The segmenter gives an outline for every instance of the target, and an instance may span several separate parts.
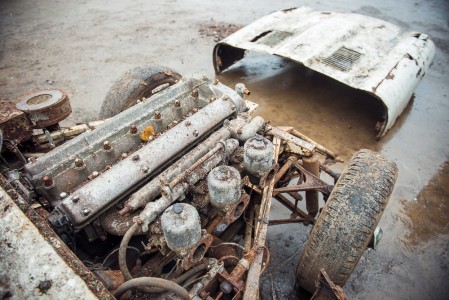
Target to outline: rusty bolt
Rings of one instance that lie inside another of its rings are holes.
[[[111,150],[111,146],[109,141],[104,141],[103,145],[103,149],[106,150],[106,151]]]
[[[157,119],[161,119],[161,113],[162,112],[156,111],[154,115],[154,118]]]
[[[127,158],[128,154],[126,153],[122,153],[120,157],[121,160],[122,158],[122,160],[126,158]]]
[[[199,134],[199,131],[198,130],[194,130],[193,133],[193,134],[196,138]]]
[[[140,158],[141,157],[137,154],[132,157],[132,158],[134,161],[138,161]]]
[[[73,203],[77,203],[79,201],[79,197],[80,196],[76,195],[72,198],[72,201]]]
[[[76,158],[74,164],[75,162],[75,167],[80,168],[84,166],[84,161],[81,159],[80,158]]]
[[[90,210],[87,208],[86,208],[82,210],[83,215],[86,216],[90,214]]]
[[[187,127],[191,125],[191,122],[190,121],[186,121],[185,124],[186,128]]]
[[[47,187],[51,187],[53,184],[53,179],[49,176],[47,175],[43,177],[42,181],[44,186]]]
[[[196,90],[193,90],[191,96],[195,98],[198,98],[199,95],[198,90],[194,89]]]
[[[181,105],[181,104],[180,100],[175,100],[175,107],[179,108]]]
[[[130,133],[132,134],[136,134],[137,132],[137,126],[133,124],[130,126]]]

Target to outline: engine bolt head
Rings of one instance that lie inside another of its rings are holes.
[[[181,105],[180,100],[175,100],[175,107],[179,108]]]
[[[198,130],[194,130],[193,133],[193,134],[196,138],[199,134],[199,131]]]
[[[154,118],[157,119],[161,119],[161,112],[160,111],[156,111],[154,115]]]
[[[122,153],[120,157],[121,160],[122,158],[122,160],[126,158],[127,158],[128,154],[126,153]]]
[[[51,187],[53,184],[53,179],[49,176],[47,175],[43,177],[42,180],[44,186],[47,187]]]
[[[137,132],[137,126],[133,124],[130,126],[130,133],[132,134],[136,134]]]
[[[75,167],[80,168],[84,166],[84,161],[82,159],[78,158],[76,158],[74,162],[75,166]]]
[[[141,157],[137,154],[132,157],[133,161],[138,161],[140,158]]]
[[[82,211],[83,215],[86,216],[90,214],[90,210],[86,208],[85,207]]]
[[[180,203],[175,203],[172,208],[173,212],[177,214],[178,214],[182,213],[183,209],[183,205]]]
[[[111,146],[109,141],[104,141],[103,145],[103,149],[107,151],[107,150],[111,150]]]
[[[198,98],[199,94],[198,90],[194,89],[196,90],[193,90],[191,96],[195,98]]]
[[[95,178],[99,176],[99,172],[95,171],[92,173],[92,177]]]
[[[79,197],[80,196],[76,195],[72,198],[72,201],[73,203],[77,203],[79,201]]]
[[[60,198],[63,199],[67,197],[67,193],[65,192],[61,192],[60,194]]]

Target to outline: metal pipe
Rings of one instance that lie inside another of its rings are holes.
[[[281,178],[290,168],[292,165],[296,163],[298,159],[297,157],[292,155],[293,156],[288,157],[287,161],[285,163],[277,173],[274,178],[274,183],[276,184]]]
[[[318,192],[310,190],[305,192],[306,206],[309,216],[314,217],[317,215],[319,208],[318,196]],[[302,157],[304,169],[308,171],[319,178],[320,174],[320,163],[317,154],[313,153],[310,157]]]
[[[249,219],[246,226],[245,232],[244,247],[246,251],[250,251],[252,244],[252,236],[253,228],[254,216],[255,214],[254,209],[250,209],[249,212],[250,214]]]
[[[297,130],[293,128],[292,129],[288,131],[295,136],[300,138],[314,145],[317,150],[323,153],[336,160],[336,161],[343,162],[339,156],[330,150],[319,144],[314,141],[308,137]]]
[[[237,138],[242,141],[245,141],[255,136],[256,134],[262,127],[265,122],[263,118],[259,116],[256,116],[246,125],[240,130],[237,133]]]
[[[142,229],[146,232],[149,224],[154,221],[155,218],[171,204],[185,193],[189,185],[193,185],[203,178],[216,166],[224,159],[222,158],[229,156],[238,146],[238,141],[234,139],[228,139],[225,143],[226,146],[222,148],[222,153],[217,152],[202,164],[195,169],[189,172],[190,176],[186,177],[186,182],[183,182],[175,186],[167,192],[167,191],[164,192],[162,197],[155,201],[148,203],[140,214],[138,218],[142,223]]]
[[[176,175],[181,173],[188,168],[202,157],[216,145],[220,140],[227,139],[231,136],[231,132],[228,128],[223,127],[213,134],[208,138],[169,167],[159,175],[130,196],[129,200],[125,202],[124,207],[119,213],[123,215],[134,211],[144,206],[156,198],[161,193],[161,181],[170,182]]]

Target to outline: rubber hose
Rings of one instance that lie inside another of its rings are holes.
[[[207,269],[207,265],[203,263],[187,271],[178,277],[172,280],[172,281],[176,283],[181,284],[192,276],[206,269]]]
[[[119,251],[119,267],[126,281],[133,279],[132,275],[130,273],[127,266],[126,256],[126,252],[128,247],[128,244],[133,235],[137,229],[139,224],[135,223],[134,223],[128,230],[123,237],[123,238],[120,244]]]
[[[118,287],[113,296],[118,299],[127,291],[134,288],[138,288],[143,286],[148,287],[155,287],[160,288],[166,291],[172,292],[182,299],[189,300],[191,299],[186,289],[175,283],[171,281],[164,279],[152,277],[138,277],[140,278],[135,278],[125,282]]]

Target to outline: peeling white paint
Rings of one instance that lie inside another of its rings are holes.
[[[226,38],[217,44],[214,51],[214,60],[216,72],[220,72],[229,66],[220,67],[217,62],[221,45],[227,45],[236,48],[260,52],[279,56],[293,60],[311,69],[326,75],[353,88],[365,91],[379,99],[385,104],[387,112],[385,123],[379,133],[379,137],[383,136],[393,125],[408,103],[416,87],[426,72],[433,59],[435,51],[434,44],[427,35],[414,32],[403,32],[399,27],[384,21],[363,15],[316,11],[306,7],[276,12],[259,19]],[[349,49],[360,55],[353,61],[341,56],[337,51],[342,48]],[[325,61],[333,60],[343,64],[349,64],[348,70],[342,70]]]

